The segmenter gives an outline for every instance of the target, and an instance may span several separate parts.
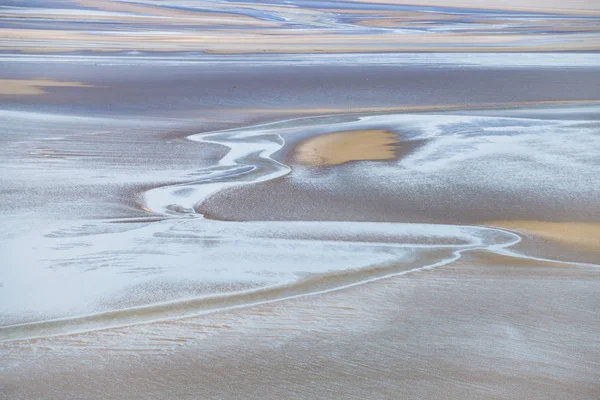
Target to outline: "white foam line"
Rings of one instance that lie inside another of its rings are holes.
[[[527,255],[519,252],[503,249],[499,251],[493,251],[496,253],[522,259],[528,259],[528,260],[544,262],[560,264],[567,264],[580,267],[593,268],[600,268],[600,265],[596,264],[574,261],[559,260]]]
[[[329,65],[333,63],[337,65],[392,65],[423,66],[431,68],[453,67],[468,68],[502,68],[519,67],[530,68],[534,67],[559,68],[598,67],[600,63],[600,55],[592,52],[584,53],[529,53],[525,52],[515,53],[393,53],[353,53],[329,55],[312,54],[299,57],[295,55],[276,55],[246,54],[242,56],[235,55],[177,54],[167,56],[141,52],[143,54],[93,55],[82,55],[0,54],[0,62],[46,62],[115,65],[213,65],[225,63],[229,65],[240,65],[258,68],[267,65]]]
[[[188,138],[197,142],[222,145],[230,149],[226,155],[220,159],[217,165],[197,172],[205,172],[209,175],[202,179],[186,183],[165,186],[149,190],[144,195],[146,207],[155,212],[166,215],[181,214],[194,214],[196,206],[218,192],[229,187],[268,181],[288,174],[291,170],[288,166],[280,163],[271,158],[273,154],[281,149],[285,143],[284,139],[278,134],[273,133],[267,134],[277,140],[261,140],[262,132],[251,132],[245,136],[249,138],[259,138],[256,143],[246,141],[240,145],[235,141],[240,138],[234,134],[221,140],[211,140],[212,137],[227,134],[216,132],[203,134],[198,138],[198,134],[192,135]],[[260,171],[260,165],[253,160],[254,157],[266,163],[265,171]],[[240,181],[239,178],[251,174],[257,174],[255,178],[248,181]],[[189,191],[187,196],[181,194],[184,189]],[[238,135],[244,134],[238,131]],[[272,170],[267,168],[272,166]]]
[[[114,329],[157,323],[167,321],[180,320],[220,312],[245,308],[301,298],[338,291],[385,279],[404,275],[416,272],[429,270],[452,263],[460,259],[463,252],[466,251],[488,249],[485,247],[478,247],[476,248],[464,249],[458,250],[452,253],[452,257],[427,265],[409,270],[401,271],[334,287],[316,291],[303,293],[266,300],[216,308],[181,316],[159,318],[130,323],[109,325],[95,328],[82,329],[78,329],[52,334],[46,334],[26,336],[4,339],[0,339],[0,343],[72,335]],[[5,329],[25,327],[35,324],[42,324],[46,323],[75,321],[87,317],[99,316],[106,313],[100,313],[69,318],[56,319],[31,323],[8,325],[0,328],[0,332]],[[284,288],[280,285],[258,289],[263,291],[271,289]],[[166,302],[155,304],[149,307],[160,305],[175,304],[179,302]],[[233,295],[240,295],[252,293],[258,290],[252,291],[237,292]],[[144,307],[119,310],[125,312],[145,308]]]

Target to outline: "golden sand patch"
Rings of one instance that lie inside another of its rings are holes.
[[[294,159],[304,165],[323,167],[328,166],[341,164],[352,161],[371,160],[384,160],[391,159],[395,157],[398,140],[395,134],[385,130],[374,130],[367,130],[345,131],[325,134],[305,140],[296,147],[294,155]]]
[[[541,238],[571,246],[578,249],[589,251],[600,251],[600,223],[559,222],[552,222],[521,220],[513,221],[492,221],[485,224],[487,225],[519,231],[533,235]]]
[[[15,80],[17,79],[0,79],[0,95],[39,95],[47,93],[43,88],[48,87],[94,87],[94,86],[85,84],[78,82],[56,81],[45,79]]]

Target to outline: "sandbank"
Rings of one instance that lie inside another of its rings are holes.
[[[397,136],[390,131],[372,129],[374,130],[361,130],[329,133],[310,138],[300,143],[296,148],[294,156],[300,164],[312,166],[328,166],[341,164],[352,161],[369,160],[382,160],[393,159],[395,156],[395,147],[398,143]]]

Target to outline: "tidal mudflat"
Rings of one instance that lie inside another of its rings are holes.
[[[404,1],[174,2],[64,1],[9,2],[3,5],[0,48],[0,251],[0,395],[4,398],[319,398],[592,399],[600,396],[600,313],[600,55],[597,51],[600,10],[593,2],[515,1],[484,2]]]

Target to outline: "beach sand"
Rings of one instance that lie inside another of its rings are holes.
[[[398,143],[396,134],[382,130],[363,130],[361,131],[337,132],[329,133],[305,140],[297,146],[293,157],[301,164],[305,165],[321,167],[342,164],[350,161],[371,160],[380,160],[393,159],[395,156],[395,148]]]

